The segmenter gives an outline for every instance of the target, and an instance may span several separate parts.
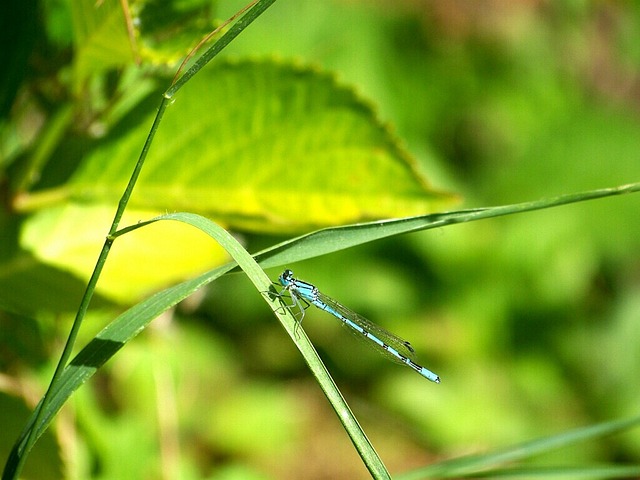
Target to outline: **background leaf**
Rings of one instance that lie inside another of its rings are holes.
[[[167,2],[162,0],[139,0],[131,3],[131,12],[133,19],[133,24],[137,33],[138,45],[141,57],[145,62],[175,64],[183,59],[199,42],[206,35],[214,29],[214,15],[218,2],[210,0],[196,0]]]
[[[351,89],[338,84],[332,76],[310,68],[266,61],[225,62],[203,71],[186,86],[164,118],[131,201],[126,220],[135,222],[153,217],[166,209],[183,209],[223,219],[231,228],[267,231],[295,231],[361,220],[422,214],[452,202],[455,197],[431,189],[397,139],[376,118],[370,106],[357,97]],[[53,189],[23,195],[20,203],[36,205],[53,194],[54,204],[68,196],[74,203],[43,209],[26,221],[20,245],[42,261],[87,279],[104,238],[104,228],[127,179],[152,120],[141,120],[136,109],[82,162],[69,183]],[[165,231],[119,246],[98,286],[98,291],[113,300],[129,302],[168,283],[221,264],[225,255],[168,225]],[[135,263],[135,276],[127,269]]]
[[[304,326],[391,472],[409,471],[468,452],[480,455],[607,421],[638,416],[640,366],[639,291],[640,198],[637,194],[376,240],[344,250],[358,241],[364,229],[352,226],[339,233],[322,229],[307,240],[244,233],[241,240],[252,253],[280,244],[265,257],[274,280],[282,269],[280,262],[307,259],[287,266],[357,312],[411,341],[419,356],[444,379],[437,389],[360,347],[322,312],[309,311]],[[280,0],[225,50],[231,58],[279,58],[336,73],[341,82],[374,102],[381,118],[391,122],[433,184],[463,194],[467,207],[507,204],[630,183],[640,179],[638,85],[640,50],[640,2],[545,2],[487,2],[479,9],[474,2],[330,2]],[[269,320],[264,303],[243,275],[225,275],[200,294],[171,309],[121,351],[79,393],[94,399],[76,418],[69,440],[53,448],[88,467],[78,478],[104,478],[101,466],[118,466],[125,449],[103,444],[121,434],[123,447],[144,441],[135,453],[177,478],[223,477],[237,471],[244,478],[359,478],[368,474],[281,326]],[[80,97],[73,93],[74,54],[67,2],[41,1],[44,24],[33,49],[7,41],[8,47],[32,52],[18,76],[23,79],[0,137],[3,186],[7,186],[0,232],[0,273],[5,318],[29,306],[35,336],[44,340],[36,355],[16,354],[16,325],[27,320],[15,316],[1,350],[9,360],[3,374],[44,387],[69,323],[56,307],[76,304],[83,282],[41,262],[16,244],[20,229],[35,211],[63,203],[71,191],[65,182],[94,150],[120,141],[159,105],[140,84],[166,84],[153,65],[110,67],[90,81]],[[505,474],[577,476],[600,464],[602,476],[625,473],[611,466],[639,465],[639,428],[528,457]],[[29,211],[17,209],[16,175],[36,149],[47,165],[27,194],[43,193]],[[70,108],[73,118],[51,150],[39,148],[61,109]],[[87,342],[108,320],[94,301],[81,334]],[[258,439],[237,404],[259,409],[250,419],[274,418]],[[219,436],[218,414],[238,426],[229,442]],[[231,0],[216,5],[224,19],[247,1]],[[200,0],[167,0],[177,9]],[[0,411],[0,425],[8,424],[12,412]],[[309,260],[310,249],[331,254]],[[278,205],[300,212],[299,201]],[[132,163],[139,153],[139,143],[128,152]],[[298,165],[288,178],[310,172]],[[283,419],[282,407],[299,405]],[[180,111],[180,93],[169,110]],[[201,118],[182,119],[181,129]]]
[[[197,231],[175,222],[161,222],[127,236],[118,242],[100,279],[97,292],[115,301],[129,303],[152,291],[175,281],[189,277],[225,262],[229,258],[219,246]],[[74,204],[68,204],[62,207],[46,209],[32,216],[26,224],[22,232],[21,244],[43,262],[74,274],[82,278],[88,278],[106,235],[105,227],[113,218],[113,209],[105,205],[86,206]],[[137,211],[132,209],[127,211],[123,218],[124,224],[134,224],[157,215],[151,211]]]
[[[338,85],[332,76],[312,69],[269,61],[245,62],[219,64],[202,72],[187,85],[165,116],[131,202],[133,208],[177,209],[204,213],[223,221],[233,228],[262,230],[295,231],[367,219],[424,214],[451,202],[454,198],[429,188],[408,154],[383,125],[379,123],[370,107],[356,96],[351,89]],[[135,127],[123,126],[125,132],[116,132],[87,158],[67,189],[72,198],[88,202],[114,202],[118,198],[151,122],[138,120]]]
[[[123,66],[131,62],[133,58],[132,47],[127,34],[124,14],[119,1],[110,0],[96,2],[92,0],[79,0],[71,3],[72,18],[76,50],[75,69],[75,91],[79,93],[86,79],[95,74],[102,73],[108,69]]]

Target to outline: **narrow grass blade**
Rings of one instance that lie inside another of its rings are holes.
[[[118,351],[139,333],[156,317],[195,291],[228,271],[235,264],[230,264],[160,292],[123,313],[97,335],[70,363],[63,372],[59,381],[50,393],[51,397],[45,408],[38,425],[33,426],[35,412],[13,450],[9,462],[17,462],[30,428],[36,428],[35,437],[39,438],[69,397]],[[277,295],[268,295],[269,291],[275,294],[271,280],[232,235],[210,220],[194,214],[178,213],[164,216],[118,231],[113,238],[159,220],[177,220],[196,227],[209,235],[228,251],[261,293],[299,349],[344,426],[370,472],[374,478],[390,478],[387,470],[355,418],[303,330],[297,327],[296,320]]]
[[[252,22],[262,14],[276,0],[257,0],[243,17],[239,20],[182,76],[166,91],[160,104],[157,114],[130,179],[118,205],[109,233],[113,237],[128,203],[152,142],[169,100],[184,84],[223,49]],[[109,253],[111,244],[108,240],[103,246],[96,263],[94,271],[90,279],[66,343],[48,389],[34,413],[33,422],[36,428],[46,423],[41,420],[49,403],[52,392],[58,390],[60,377],[68,366],[67,362],[70,356],[83,320],[94,292],[96,284]],[[27,425],[25,432],[16,443],[13,448],[2,475],[3,480],[13,479],[18,476],[27,457],[36,440],[31,426]]]
[[[398,478],[405,480],[425,478],[442,478],[484,476],[490,468],[495,473],[498,467],[505,464],[520,461],[567,446],[617,433],[631,429],[640,425],[640,416],[627,419],[610,421],[523,443],[501,450],[484,454],[468,456],[445,461],[405,474]]]
[[[552,198],[501,206],[472,209],[432,214],[422,216],[371,222],[322,229],[287,241],[258,253],[255,257],[259,264],[264,268],[280,266],[338,251],[354,246],[397,235],[437,228],[449,225],[463,223],[495,217],[544,209],[580,202],[625,194],[640,192],[640,182],[616,187],[564,195]]]
[[[558,480],[589,480],[614,479],[618,478],[625,479],[636,478],[640,477],[640,466],[610,465],[593,465],[595,466],[575,467],[557,467],[517,468],[509,469],[491,470],[476,474],[468,475],[465,478],[480,478],[529,479]]]

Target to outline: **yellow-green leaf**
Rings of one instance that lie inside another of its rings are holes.
[[[131,302],[161,287],[189,277],[227,261],[228,257],[222,248],[207,236],[195,229],[176,222],[159,222],[117,238],[96,289],[103,295],[119,302]],[[102,205],[86,206],[71,204],[66,206],[45,209],[28,219],[22,231],[21,245],[42,261],[83,278],[88,279],[95,264],[113,216],[115,207]],[[129,210],[122,219],[123,226],[152,218],[163,212]]]
[[[357,96],[352,89],[339,84],[332,75],[310,68],[272,61],[227,61],[201,71],[178,95],[166,113],[154,141],[131,202],[134,208],[181,210],[197,212],[217,219],[233,227],[263,231],[302,231],[325,226],[374,219],[425,214],[451,203],[454,197],[432,189],[417,169],[414,161],[385,125],[378,121],[370,105]],[[86,159],[70,184],[70,195],[86,202],[115,203],[120,196],[153,120],[150,115],[125,131],[115,133]]]

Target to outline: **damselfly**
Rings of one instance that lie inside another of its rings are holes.
[[[282,273],[278,279],[284,290],[290,294],[293,304],[298,307],[301,317],[297,320],[301,321],[306,308],[311,304],[329,313],[340,320],[348,327],[373,343],[375,347],[389,359],[407,365],[424,377],[436,383],[440,383],[440,377],[426,368],[414,362],[414,350],[409,342],[389,332],[347,308],[320,292],[316,286],[295,278],[292,271],[288,269]]]

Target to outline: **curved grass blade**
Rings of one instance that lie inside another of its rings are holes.
[[[584,201],[640,191],[640,182],[617,187],[561,196],[549,199],[504,206],[474,209],[393,220],[372,222],[325,229],[290,240],[258,253],[255,258],[262,267],[267,268],[318,256],[391,236],[455,224],[516,213],[520,213]],[[234,269],[238,265],[233,262],[158,293],[124,313],[108,327],[95,339],[98,343],[91,342],[65,370],[61,383],[54,389],[55,399],[43,414],[44,420],[37,425],[36,438],[40,436],[67,398],[122,346],[141,331],[151,320],[195,291],[225,273]],[[12,467],[23,454],[26,438],[33,425],[35,412],[14,447],[3,474],[3,479],[12,478]],[[345,412],[336,410],[344,424],[352,422],[356,431],[361,430],[348,408]],[[364,447],[357,447],[362,456],[370,455],[374,464],[377,457],[371,446],[372,455],[366,454],[368,441],[362,432],[362,437],[353,442],[361,442]],[[177,217],[185,214],[173,214],[152,220],[169,219],[188,221]],[[120,230],[113,238],[144,225],[140,224]],[[328,397],[333,389],[328,383],[323,388]],[[74,370],[78,359],[83,360],[82,368]],[[334,409],[341,397],[333,384],[337,398]],[[280,317],[283,310],[279,305],[275,310]],[[324,368],[318,357],[318,369]],[[293,324],[286,330],[292,335]],[[388,475],[382,465],[381,475]],[[298,338],[293,334],[294,341],[298,346]],[[327,374],[326,382],[333,382]],[[463,459],[474,463],[475,459]],[[432,467],[441,468],[442,463]],[[108,336],[116,332],[112,339]],[[309,342],[311,352],[315,352]],[[308,363],[312,365],[311,361],[305,357]]]
[[[33,414],[15,446],[8,463],[17,461],[22,447],[31,429],[35,428],[35,439],[39,438],[69,397],[121,348],[138,334],[156,317],[203,286],[230,270],[235,264],[230,264],[160,292],[123,313],[104,329],[71,361],[50,393],[51,397],[45,408],[38,424],[34,426],[37,410]],[[260,292],[271,292],[275,295],[262,295],[297,346],[333,407],[370,472],[374,478],[390,478],[389,474],[320,359],[304,331],[296,327],[297,321],[275,293],[271,280],[231,234],[213,222],[198,215],[186,213],[178,213],[165,215],[118,231],[113,238],[160,220],[177,220],[198,228],[220,243],[241,267]]]
[[[192,67],[173,83],[171,87],[166,91],[161,101],[154,121],[128,183],[119,202],[109,233],[112,237],[117,229],[146,159],[148,152],[169,100],[186,82],[211,60],[251,23],[263,13],[276,0],[256,0],[240,19],[194,63]],[[43,424],[42,419],[52,392],[58,389],[59,382],[72,352],[78,333],[92,297],[98,280],[110,251],[111,241],[107,240],[104,244],[96,262],[95,269],[89,281],[67,340],[47,391],[34,412],[33,423],[35,427]],[[26,459],[36,440],[32,426],[27,425],[25,432],[14,445],[2,475],[2,480],[9,480],[18,477]]]

